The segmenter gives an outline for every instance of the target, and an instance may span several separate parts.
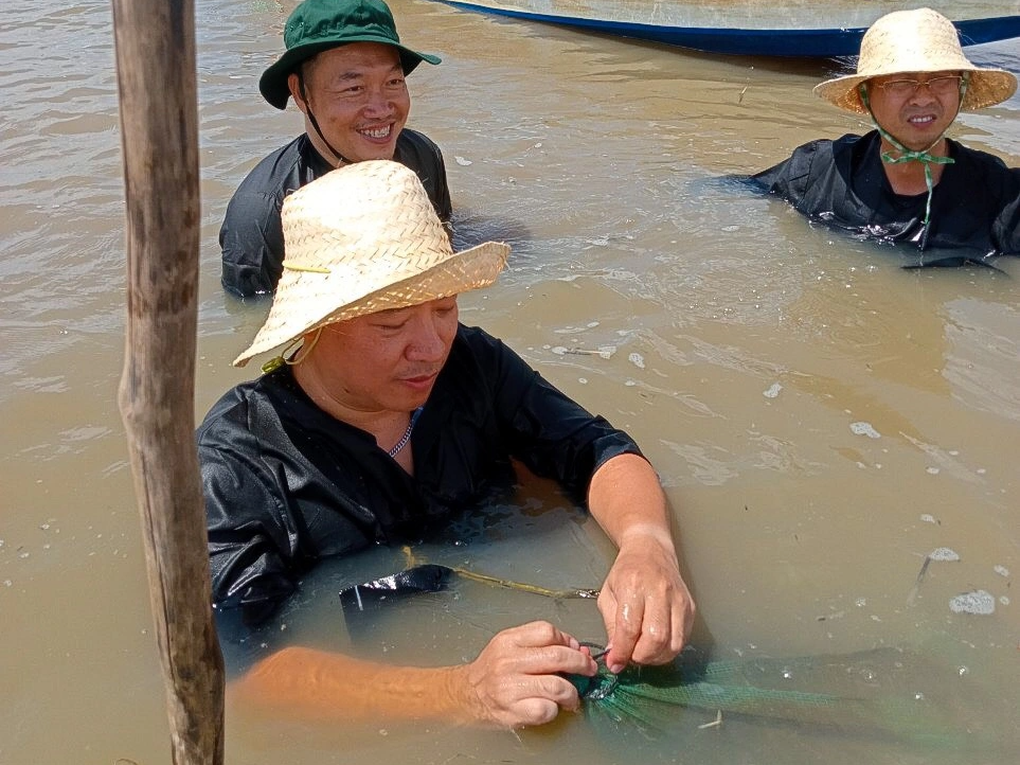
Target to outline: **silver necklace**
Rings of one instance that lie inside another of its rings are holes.
[[[408,425],[402,436],[398,441],[388,452],[388,456],[393,458],[406,446],[410,439],[416,421],[422,410],[422,407],[419,407],[411,414]]]

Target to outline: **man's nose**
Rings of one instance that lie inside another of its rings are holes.
[[[367,101],[364,108],[366,112],[375,115],[386,115],[390,113],[393,107],[392,99],[389,96],[382,88],[374,88],[369,91]]]
[[[413,338],[408,348],[408,356],[411,360],[432,362],[442,359],[446,351],[446,344],[437,322],[430,316],[417,322]]]
[[[924,82],[920,82],[913,92],[911,100],[915,102],[925,103],[929,103],[936,100],[936,96],[928,81]]]

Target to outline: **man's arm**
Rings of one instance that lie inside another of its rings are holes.
[[[543,724],[555,718],[561,709],[575,711],[580,703],[577,690],[563,674],[595,675],[596,665],[586,648],[582,648],[576,639],[545,622],[534,622],[502,631],[492,638],[476,659],[469,664],[431,668],[384,665],[339,654],[299,647],[285,648],[262,661],[230,688],[231,697],[244,708],[266,710],[299,718],[341,722],[354,719],[435,720],[455,724],[504,729]]]
[[[669,522],[669,511],[656,473],[641,455],[635,441],[601,417],[594,416],[542,378],[510,349],[478,329],[464,329],[461,334],[470,344],[481,369],[494,369],[493,408],[500,426],[500,438],[508,445],[510,454],[538,475],[553,477],[572,491],[585,492],[589,511],[618,548],[618,555],[603,586],[599,601],[611,648],[606,664],[615,672],[630,662],[662,664],[672,660],[682,648],[693,622],[694,603],[680,574]]]
[[[643,457],[635,454],[621,454],[603,463],[593,475],[588,492],[589,511],[618,548],[618,554],[602,588],[598,604],[607,628],[609,653],[605,661],[611,671],[619,672],[631,661],[641,664],[661,664],[672,660],[682,649],[692,627],[695,609],[692,597],[680,574],[677,554],[671,532],[667,503],[655,471]]]
[[[282,201],[271,193],[250,190],[246,181],[229,202],[219,236],[221,251],[221,283],[226,290],[237,296],[246,297],[273,292],[282,270],[283,242],[280,206]]]
[[[1010,168],[1004,172],[1001,182],[1003,205],[992,224],[991,236],[993,244],[999,252],[1005,255],[1020,255],[1020,168]]]

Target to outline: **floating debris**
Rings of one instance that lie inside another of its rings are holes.
[[[576,355],[589,355],[598,356],[605,359],[610,359],[616,352],[616,346],[600,346],[596,349],[576,348],[565,348],[560,346],[552,350],[559,355],[569,354]]]
[[[629,361],[639,368],[644,369],[645,367],[645,362],[643,356],[637,352],[629,354],[628,359]]]
[[[912,588],[907,597],[907,606],[913,606],[916,602],[920,587],[924,580],[927,571],[932,559],[931,555],[926,555],[923,561]]]
[[[845,611],[841,610],[836,612],[828,614],[816,616],[816,621],[823,621],[839,619],[845,617]]]
[[[856,435],[864,435],[873,439],[877,439],[881,437],[879,433],[874,429],[872,425],[866,422],[860,421],[858,422],[850,423],[850,431]]]
[[[949,609],[955,613],[963,613],[975,615],[992,615],[995,610],[995,598],[985,590],[976,590],[955,596],[949,601]]]
[[[949,548],[945,547],[940,547],[929,553],[929,558],[934,561],[942,561],[946,562],[959,561],[960,557],[956,552]]]
[[[931,466],[933,467],[927,467],[926,470],[927,473],[932,475],[936,475],[940,472],[940,468]]]
[[[1010,573],[1008,569],[1001,565],[995,565],[994,568],[995,573],[1003,577],[1009,577]]]
[[[463,166],[468,166],[472,164],[472,161],[465,158],[461,156],[455,156],[455,160],[458,165]]]
[[[927,523],[935,524],[939,524],[939,522],[933,515],[929,514],[923,514],[920,516],[920,520]]]
[[[721,710],[717,710],[717,715],[715,720],[699,725],[697,729],[703,730],[715,727],[721,726],[723,721],[722,712]]]
[[[777,397],[781,391],[783,387],[779,382],[772,384],[767,390],[763,391],[763,395],[767,398],[773,399]]]

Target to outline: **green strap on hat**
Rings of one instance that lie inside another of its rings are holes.
[[[288,77],[301,63],[326,50],[355,42],[371,42],[390,45],[398,49],[404,73],[408,74],[423,61],[434,65],[442,62],[438,56],[414,51],[401,44],[390,8],[381,0],[304,0],[292,12],[285,25],[284,34],[285,53],[262,74],[259,85],[260,91],[269,103],[279,109],[284,109],[289,98]]]

